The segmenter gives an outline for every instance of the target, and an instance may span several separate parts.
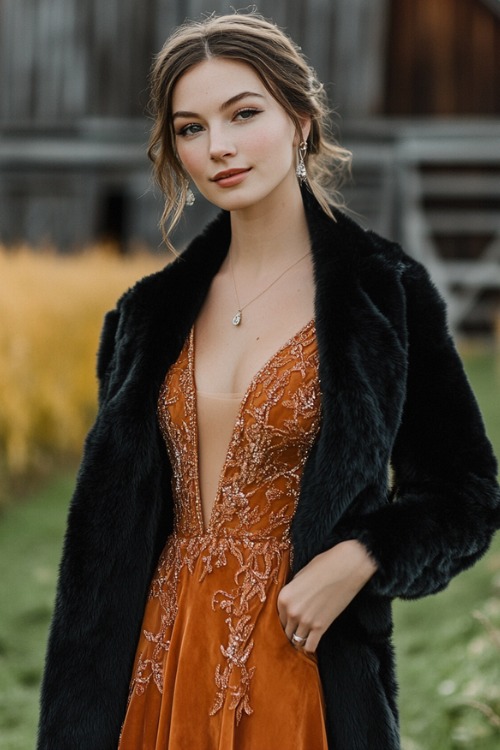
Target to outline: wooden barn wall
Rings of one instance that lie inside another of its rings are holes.
[[[0,5],[0,122],[63,123],[86,117],[134,117],[142,115],[147,98],[147,76],[152,56],[160,47],[171,29],[187,18],[198,18],[211,12],[231,12],[234,3],[214,0],[15,0],[3,0]],[[387,0],[262,0],[258,5],[259,10],[285,28],[301,46],[322,79],[330,85],[329,92],[335,106],[345,116],[357,116],[377,112],[381,107],[384,78],[383,61]]]
[[[389,40],[387,55],[387,92],[385,113],[391,115],[491,115],[500,113],[500,2],[474,0],[392,0],[390,9]]]
[[[154,19],[157,0],[30,0],[3,0],[0,5],[0,121],[65,122],[88,116],[134,117],[142,114],[145,100],[144,92],[151,53],[155,42]]]

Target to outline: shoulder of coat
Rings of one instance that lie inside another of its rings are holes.
[[[177,259],[160,270],[145,276],[138,280],[127,290],[122,294],[117,303],[117,307],[120,312],[127,312],[137,306],[148,305],[153,301],[154,297],[161,293],[169,283],[170,276],[174,273],[173,268],[179,259]]]
[[[174,310],[185,295],[196,294],[196,289],[205,285],[206,279],[213,276],[224,255],[229,243],[229,224],[227,212],[220,212],[189,244],[178,257],[167,263],[165,267],[140,279],[122,295],[117,304],[118,311],[127,315],[145,312],[149,313],[170,308]]]
[[[334,215],[340,232],[348,239],[348,243],[355,251],[361,264],[373,262],[384,265],[396,272],[402,273],[414,264],[413,260],[398,243],[383,236],[371,229],[363,227],[354,219],[343,211],[335,210]]]

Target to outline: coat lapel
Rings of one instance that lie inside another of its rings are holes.
[[[402,413],[406,364],[403,346],[397,331],[388,321],[404,317],[404,299],[401,286],[393,281],[397,264],[387,258],[389,242],[378,249],[374,237],[341,213],[337,213],[335,222],[331,221],[312,198],[305,197],[314,261],[316,296],[315,304],[319,357],[319,373],[322,396],[322,425],[318,440],[305,467],[300,499],[292,527],[295,569],[299,568],[324,548],[325,537],[331,539],[335,529],[347,512],[366,512],[381,500],[377,493],[386,491],[388,466],[393,441]]]

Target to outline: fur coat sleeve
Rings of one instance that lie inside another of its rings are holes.
[[[391,460],[393,477],[392,490],[384,506],[348,521],[336,532],[363,542],[379,567],[368,587],[369,592],[389,597],[414,598],[437,592],[445,587],[454,575],[473,564],[488,548],[492,535],[500,523],[500,499],[496,477],[497,467],[476,401],[447,328],[444,304],[423,266],[411,259],[402,276],[406,305],[406,326],[408,361],[406,393],[401,421],[394,443]]]

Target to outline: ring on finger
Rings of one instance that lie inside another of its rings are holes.
[[[300,636],[295,633],[293,633],[291,639],[293,643],[299,646],[303,646],[307,640],[308,636]]]

